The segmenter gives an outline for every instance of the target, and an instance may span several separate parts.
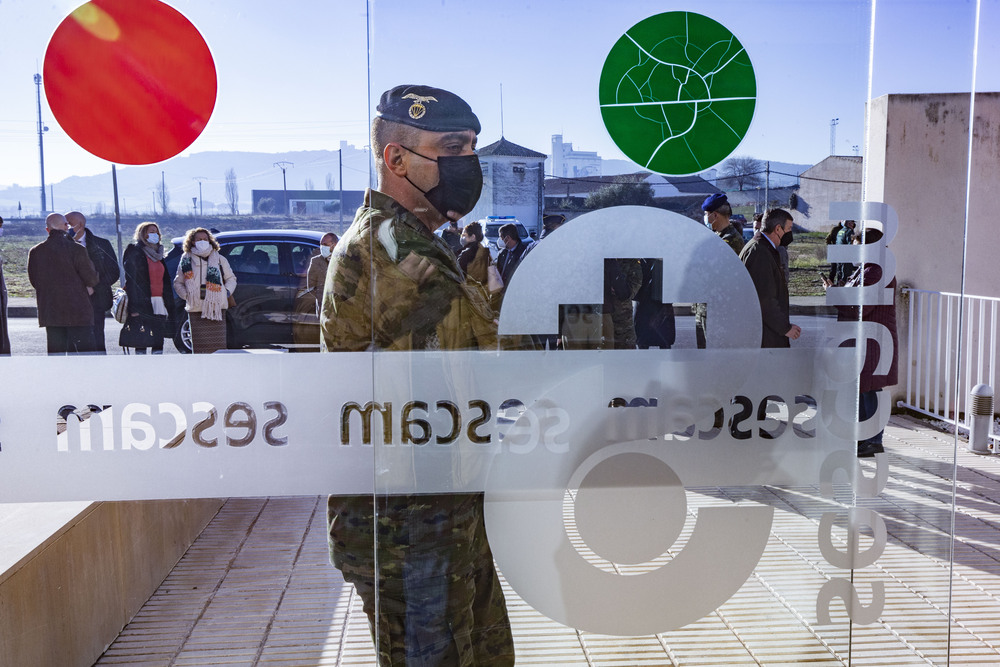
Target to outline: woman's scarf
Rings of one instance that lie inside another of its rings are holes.
[[[162,244],[153,245],[146,241],[139,242],[139,244],[146,256],[153,261],[162,261],[164,254],[164,249]]]
[[[223,312],[228,303],[228,298],[223,287],[221,264],[219,252],[213,250],[204,258],[199,257],[199,263],[207,265],[204,274],[205,295],[202,301],[201,315],[203,319],[214,320],[218,321],[223,319]],[[185,282],[186,295],[200,295],[201,289],[201,283],[195,280],[193,257],[198,255],[193,249],[191,253],[185,253],[182,257],[180,266]]]

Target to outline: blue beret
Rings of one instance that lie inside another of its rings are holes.
[[[421,85],[399,85],[383,93],[377,107],[378,115],[387,120],[404,124],[432,132],[447,132],[472,130],[478,135],[481,130],[480,122],[470,107],[463,99],[452,93],[442,89]]]
[[[712,212],[724,204],[729,203],[726,195],[722,193],[716,193],[706,198],[701,205],[702,210],[706,212]]]

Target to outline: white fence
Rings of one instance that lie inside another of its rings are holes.
[[[909,295],[905,398],[898,405],[941,420],[968,431],[971,406],[970,389],[979,383],[991,385],[996,393],[998,318],[1000,314],[1000,298],[986,297],[904,288],[902,292]],[[1000,442],[1000,435],[990,435],[991,439]]]

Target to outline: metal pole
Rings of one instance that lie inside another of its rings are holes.
[[[198,197],[199,203],[199,214],[202,218],[204,216],[203,209],[203,201],[202,184],[206,177],[198,176],[199,177],[192,177],[199,182],[199,193]]]
[[[766,170],[765,191],[764,210],[767,212],[769,203],[769,173],[770,175],[769,159],[766,163]]]
[[[124,271],[122,259],[122,240],[120,220],[119,200],[116,170],[116,166],[113,162],[112,169],[115,220],[117,236],[117,245],[118,251],[117,255],[119,270],[119,286],[124,288]]]
[[[344,195],[342,171],[342,147],[338,151],[338,181],[340,189],[340,225],[342,230],[344,219]]]
[[[34,76],[34,82],[36,85],[37,109],[38,119],[38,130],[41,182],[40,190],[41,210],[41,216],[44,217],[47,211],[44,172],[43,132],[46,130],[42,122],[41,111],[40,94],[42,79],[41,75],[37,73]]]
[[[293,163],[285,161],[280,161],[273,164],[273,166],[280,168],[282,170],[283,180],[284,214],[288,217],[290,217],[290,213],[288,205],[287,192],[286,167],[295,165]]]

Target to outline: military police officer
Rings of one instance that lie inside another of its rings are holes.
[[[706,198],[702,204],[705,225],[711,229],[731,247],[738,256],[743,249],[744,245],[742,234],[730,221],[732,209],[725,194],[717,193]],[[702,349],[706,347],[707,304],[698,303],[693,307],[696,321],[696,334],[697,346]]]
[[[466,102],[452,92],[421,85],[400,85],[382,94],[371,129],[371,143],[378,175],[378,190],[367,190],[363,204],[331,256],[321,313],[322,344],[327,351],[454,349],[496,349],[497,333],[491,310],[482,292],[466,282],[450,247],[433,233],[437,228],[470,212],[480,196],[483,181],[478,157],[474,151],[481,123]],[[330,496],[328,507],[331,560],[357,588],[372,626],[381,665],[513,665],[514,652],[506,606],[485,533],[482,493],[401,496]]]

